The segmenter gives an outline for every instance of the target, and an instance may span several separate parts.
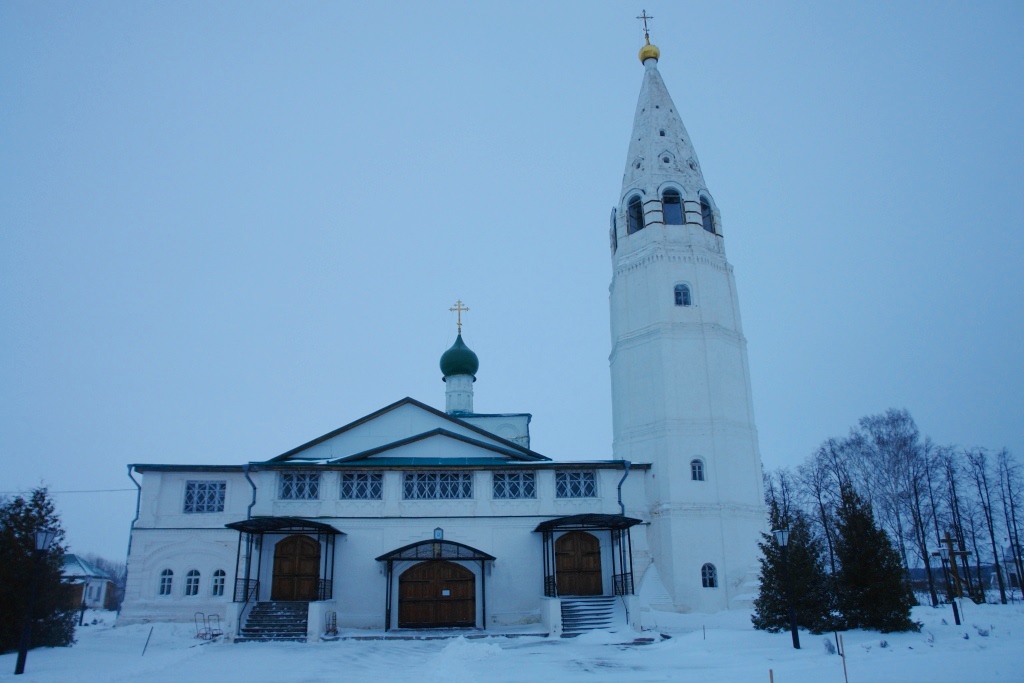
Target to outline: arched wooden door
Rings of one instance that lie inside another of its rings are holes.
[[[320,544],[313,539],[303,535],[294,535],[286,538],[276,544],[274,556],[274,567],[271,600],[290,601],[309,601],[318,599],[317,591],[320,565]]]
[[[475,575],[463,566],[447,561],[428,561],[413,566],[399,576],[399,603],[398,626],[406,628],[419,628],[475,626]]]
[[[557,587],[559,595],[603,595],[602,582],[600,542],[594,535],[581,531],[572,531],[564,534],[555,540],[555,546]]]

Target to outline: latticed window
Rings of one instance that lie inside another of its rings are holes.
[[[280,483],[280,499],[287,500],[314,500],[319,498],[320,474],[315,472],[287,472],[281,474]]]
[[[713,588],[717,587],[717,571],[713,564],[707,563],[702,566],[701,572],[703,588]]]
[[[215,481],[186,481],[184,508],[184,513],[211,513],[224,511],[226,487],[226,481],[222,480]]]
[[[493,477],[493,499],[529,499],[536,498],[535,471],[515,471],[513,472],[494,472]]]
[[[185,595],[187,596],[195,596],[199,593],[200,571],[192,569],[186,574]]]
[[[173,571],[169,569],[166,569],[161,572],[159,587],[159,596],[167,596],[171,595],[173,583]]]
[[[472,472],[426,471],[421,472],[408,472],[404,473],[403,490],[403,498],[408,499],[468,499],[473,497],[472,484]]]
[[[219,569],[213,573],[212,596],[219,597],[224,595],[226,578],[226,571]]]
[[[595,471],[585,470],[556,472],[556,498],[578,498],[597,497]]]
[[[691,470],[691,479],[695,481],[704,481],[704,465],[702,461],[698,459],[696,459],[690,462]]]
[[[341,478],[340,499],[347,499],[382,500],[383,482],[382,472],[343,472]]]

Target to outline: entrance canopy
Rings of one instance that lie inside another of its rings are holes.
[[[280,533],[313,533],[327,535],[345,535],[343,532],[328,524],[311,520],[293,517],[262,517],[226,524],[226,527],[246,533],[253,534]]]
[[[619,515],[599,514],[593,513],[575,515],[556,518],[540,523],[533,531],[538,532],[546,532],[570,530],[621,530],[626,529],[643,522],[640,520]]]
[[[404,546],[376,558],[377,561],[428,560],[433,559],[494,561],[496,557],[467,545],[454,542],[441,540],[426,540]]]

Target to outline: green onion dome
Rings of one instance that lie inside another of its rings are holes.
[[[460,332],[455,342],[440,358],[440,368],[444,377],[459,375],[475,375],[479,367],[479,362],[477,356],[464,342]]]

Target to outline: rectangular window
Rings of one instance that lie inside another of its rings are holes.
[[[493,477],[493,499],[531,499],[536,498],[535,471],[515,471],[513,472],[494,472]]]
[[[472,483],[472,472],[430,471],[404,473],[403,488],[403,499],[469,499],[473,498]]]
[[[184,508],[184,513],[215,513],[224,511],[226,484],[225,479],[215,481],[186,481]]]
[[[341,477],[340,499],[382,500],[383,481],[382,472],[342,472]]]
[[[280,474],[280,485],[279,498],[283,500],[314,500],[319,499],[320,474],[315,472],[288,472]]]
[[[588,470],[580,470],[576,471],[556,471],[556,498],[585,498],[596,497],[596,476],[594,471]]]

